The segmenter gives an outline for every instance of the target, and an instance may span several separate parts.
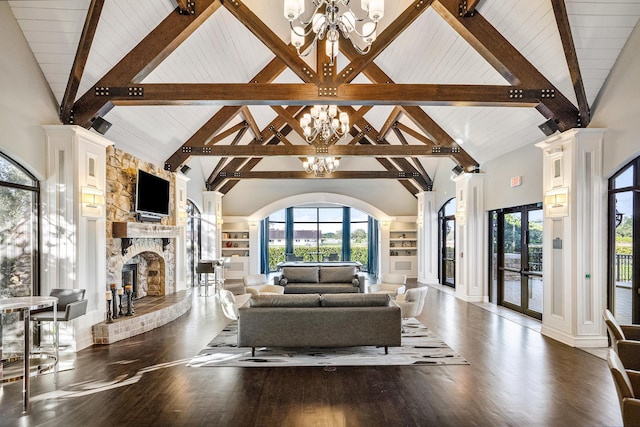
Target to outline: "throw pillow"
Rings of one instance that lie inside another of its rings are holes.
[[[286,277],[282,277],[279,282],[280,286],[286,286],[288,282],[288,279]]]
[[[353,286],[355,287],[359,287],[360,283],[359,279],[358,278],[354,278],[352,281]]]

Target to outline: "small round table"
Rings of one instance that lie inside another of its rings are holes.
[[[30,355],[30,314],[32,310],[42,309],[52,307],[57,304],[58,299],[54,297],[31,296],[33,297],[24,297],[0,298],[0,321],[3,314],[19,312],[24,322],[24,356],[23,389],[23,410],[27,411],[29,403]],[[3,377],[2,366],[0,362],[0,382]],[[0,340],[0,361],[2,358],[2,349]],[[56,322],[56,311],[54,308],[54,325]],[[57,350],[57,343],[55,343],[56,347]]]

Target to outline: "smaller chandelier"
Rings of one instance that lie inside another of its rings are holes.
[[[340,139],[349,129],[349,118],[346,112],[338,112],[336,105],[316,105],[310,109],[310,113],[304,114],[300,121],[300,125],[303,130],[305,139],[310,143],[318,137],[324,144],[328,144],[332,137]]]
[[[308,157],[306,161],[303,162],[303,167],[307,173],[313,173],[317,176],[324,176],[325,174],[329,174],[337,169],[339,165],[339,160],[334,157]]]
[[[302,16],[305,10],[305,0],[284,0],[284,16],[290,22],[291,32],[291,43],[296,47],[299,57],[306,57],[311,51],[317,40],[327,38],[326,53],[330,58],[332,66],[338,53],[340,32],[344,38],[349,40],[358,53],[365,54],[369,52],[371,45],[376,38],[378,21],[384,17],[384,0],[362,0],[361,7],[368,14],[358,18],[349,6],[350,0],[311,0],[314,11],[306,21]],[[304,45],[305,37],[314,32],[314,37],[310,47],[305,53],[299,50]],[[364,50],[353,41],[353,35],[357,35],[365,44]],[[344,6],[347,10],[340,15],[339,6]],[[361,32],[356,27],[356,23],[363,23]],[[326,5],[323,13],[319,11],[322,5]],[[309,29],[305,31],[305,28],[311,24]],[[369,21],[364,22],[368,16]]]

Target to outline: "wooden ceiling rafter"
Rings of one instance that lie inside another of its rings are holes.
[[[216,175],[218,170],[221,170],[228,159],[227,157],[222,157],[219,161],[207,180],[207,182],[212,179]],[[238,144],[246,132],[250,127],[246,126],[240,129],[232,141],[230,145],[234,146]]]
[[[249,106],[243,106],[240,110],[241,115],[247,123],[253,134],[256,139],[261,138],[261,132],[255,120],[248,107]]]
[[[433,179],[429,175],[424,167],[417,157],[411,157],[411,161],[413,162],[414,166],[427,180],[433,184]],[[396,125],[397,125],[397,122],[394,122],[394,126],[391,127],[394,133],[402,145],[409,145],[409,144],[405,137]]]
[[[542,91],[539,97],[539,104],[535,107],[546,119],[554,119],[561,131],[573,128],[578,126],[578,110],[572,103],[495,28],[477,11],[469,18],[459,13],[460,0],[436,0],[432,5],[433,9],[490,64],[511,84],[517,88],[522,87],[535,87]]]
[[[396,106],[389,115],[380,130],[379,134],[376,138],[377,140],[381,140],[385,139],[388,134],[399,119],[401,114],[402,114],[402,110],[397,106]]]
[[[170,158],[165,161],[165,170],[177,170],[178,166],[188,160],[189,156],[187,149],[185,147],[201,145],[206,144],[211,137],[227,124],[229,120],[239,113],[241,106],[224,106],[186,141]],[[279,59],[274,58],[259,72],[250,81],[255,82],[273,81],[286,67]]]
[[[84,94],[74,103],[74,120],[76,124],[88,128],[95,117],[104,115],[114,107],[108,96],[100,96],[101,93],[109,93],[110,87],[126,87],[141,81],[147,76],[204,22],[221,6],[219,0],[191,0],[196,2],[196,10],[194,14],[186,16],[175,13],[171,13],[159,24],[135,47]],[[137,91],[133,91],[133,97],[139,96]]]
[[[77,49],[64,94],[60,106],[60,119],[63,124],[74,124],[73,106],[86,64],[104,4],[104,0],[91,0]]]
[[[372,44],[368,53],[364,55],[359,54],[350,58],[350,63],[341,70],[336,77],[334,82],[336,85],[350,82],[365,69],[368,65],[372,63],[379,54],[386,48],[406,29],[426,10],[430,7],[434,0],[417,0],[410,5],[391,23],[378,35],[374,43]],[[340,44],[341,51],[344,45],[346,45],[355,52],[355,48],[349,43],[345,42]]]
[[[569,70],[570,76],[578,104],[580,124],[581,127],[587,127],[590,122],[590,109],[581,73],[567,12],[565,2],[565,0],[552,0],[551,2],[563,47],[565,56]]]
[[[292,72],[305,81],[314,83],[317,85],[322,83],[318,72],[312,69],[303,59],[299,57],[295,49],[291,44],[287,44],[276,34],[242,2],[238,1],[220,0],[229,12],[274,53],[276,57],[289,67]]]

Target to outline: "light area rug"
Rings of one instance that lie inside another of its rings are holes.
[[[389,347],[389,354],[385,354],[383,347],[370,346],[337,348],[295,348],[257,347],[255,357],[251,357],[251,347],[237,348],[237,322],[232,322],[194,358],[187,365],[191,367],[277,367],[306,366],[355,366],[408,365],[419,366],[442,365],[468,365],[467,361],[455,352],[445,343],[415,319],[403,320],[402,347]]]

